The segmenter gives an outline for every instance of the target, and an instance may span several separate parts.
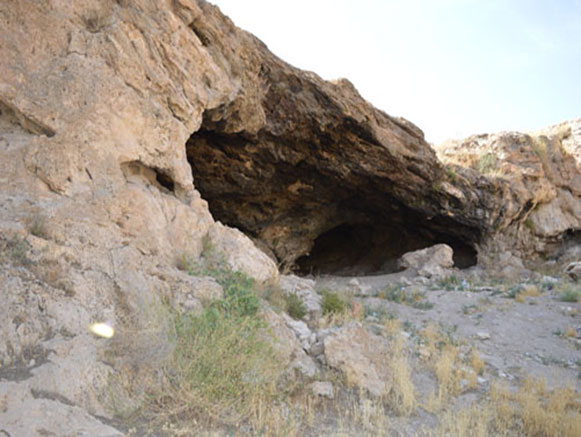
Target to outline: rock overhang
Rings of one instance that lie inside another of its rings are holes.
[[[425,162],[413,158],[408,160],[392,155],[389,149],[364,138],[371,133],[341,125],[330,132],[322,134],[316,129],[302,132],[303,138],[297,137],[294,129],[278,137],[265,130],[253,135],[243,133],[228,134],[203,127],[187,141],[187,155],[193,170],[196,187],[209,203],[210,210],[216,219],[240,229],[261,243],[284,266],[297,266],[300,271],[373,273],[393,270],[397,258],[404,253],[439,243],[447,243],[458,251],[458,265],[467,266],[476,263],[476,248],[483,230],[460,214],[456,219],[441,204],[450,200],[436,182],[443,172],[436,159]],[[333,262],[333,257],[342,259],[340,263]]]

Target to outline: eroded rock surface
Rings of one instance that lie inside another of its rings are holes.
[[[581,140],[580,119],[551,127],[539,132],[529,134],[513,132],[477,135],[464,140],[445,143],[438,147],[438,154],[444,162],[458,164],[475,170],[504,187],[505,192],[497,193],[498,197],[508,199],[502,208],[494,231],[484,244],[488,246],[481,251],[483,263],[492,264],[497,260],[487,260],[487,253],[498,253],[509,250],[523,258],[534,258],[540,256],[558,258],[570,248],[581,244],[581,157],[580,148]]]
[[[404,254],[398,261],[398,265],[404,269],[413,269],[421,276],[432,278],[440,277],[446,275],[454,265],[452,248],[444,244],[440,244],[428,248]]]
[[[340,328],[324,338],[324,352],[327,364],[331,367],[341,371],[345,376],[349,384],[367,391],[373,396],[377,397],[385,395],[389,392],[392,376],[386,362],[386,359],[389,349],[384,338],[370,333],[360,323],[354,322]]]
[[[222,292],[217,284],[192,283],[177,272],[176,266],[183,255],[197,259],[209,232],[217,245],[226,239],[229,263],[262,281],[276,281],[277,267],[245,237],[216,224],[192,182],[191,168],[186,158],[185,142],[200,127],[204,110],[225,104],[239,86],[210,56],[189,24],[204,13],[197,2],[163,3],[145,0],[132,2],[82,1],[71,3],[25,1],[0,3],[0,229],[0,319],[0,383],[22,384],[22,397],[9,399],[8,407],[0,409],[0,428],[16,436],[29,426],[51,436],[85,432],[91,435],[118,435],[89,414],[109,417],[114,413],[103,396],[110,388],[109,376],[119,361],[134,367],[157,366],[171,354],[168,328],[162,319],[163,301],[199,311],[203,300],[212,300]],[[92,322],[109,322],[117,331],[112,343],[87,334]],[[27,410],[46,408],[54,419],[21,417]],[[50,400],[35,400],[31,391],[42,393]]]
[[[298,261],[302,271],[335,271],[353,268],[370,271],[394,268],[386,263],[387,258],[394,262],[405,252],[443,241],[469,253],[487,230],[494,218],[488,193],[466,185],[454,187],[419,129],[406,120],[392,117],[374,108],[362,98],[346,79],[328,83],[315,74],[296,69],[272,55],[261,42],[224,21],[214,8],[206,6],[206,19],[196,24],[197,32],[207,36],[207,50],[212,57],[223,64],[241,84],[241,91],[228,103],[205,112],[201,128],[187,142],[188,159],[192,165],[197,186],[208,201],[213,215],[225,223],[233,225],[263,242],[283,265],[291,265],[303,255],[311,255]]]

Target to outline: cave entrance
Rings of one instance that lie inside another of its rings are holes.
[[[477,263],[475,246],[480,237],[480,229],[459,223],[453,216],[433,213],[442,208],[437,204],[429,206],[437,197],[424,193],[413,208],[392,193],[394,182],[372,177],[362,170],[347,172],[351,179],[347,179],[329,164],[329,160],[317,152],[323,145],[307,150],[302,149],[306,143],[289,137],[282,146],[279,138],[262,131],[255,135],[240,133],[230,134],[215,131],[218,127],[205,117],[204,127],[192,135],[186,144],[187,157],[191,166],[196,187],[207,202],[213,217],[225,224],[239,229],[255,241],[284,268],[294,268],[299,275],[326,274],[351,276],[393,273],[397,271],[397,261],[404,253],[443,243],[453,247],[455,266],[463,269]],[[386,166],[394,164],[386,160]]]
[[[309,254],[298,258],[296,262],[297,273],[301,275],[320,274],[332,274],[340,276],[368,275],[393,273],[399,271],[397,264],[398,259],[405,253],[443,243],[450,245],[454,251],[454,261],[456,266],[460,268],[466,268],[477,264],[477,254],[474,248],[460,241],[441,235],[429,235],[397,225],[385,226],[376,226],[356,224],[342,224],[320,235],[315,241],[312,249]]]

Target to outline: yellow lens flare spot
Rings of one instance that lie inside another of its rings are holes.
[[[115,332],[114,328],[112,327],[106,323],[94,323],[89,326],[89,330],[94,334],[101,337],[106,338],[111,338],[114,336]]]

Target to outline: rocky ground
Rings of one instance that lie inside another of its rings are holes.
[[[409,418],[390,418],[392,425],[388,435],[435,435],[443,414],[434,414],[429,405],[431,396],[441,382],[428,363],[436,358],[426,345],[426,330],[434,329],[442,334],[442,341],[457,345],[459,355],[465,358],[476,352],[482,361],[482,366],[473,382],[466,374],[460,382],[461,388],[445,408],[461,410],[473,405],[482,405],[490,394],[491,387],[497,383],[516,390],[529,380],[543,381],[550,389],[569,387],[578,394],[581,389],[581,285],[573,281],[565,274],[553,271],[553,275],[530,271],[518,280],[494,278],[478,268],[447,272],[429,279],[417,273],[423,266],[395,274],[354,277],[320,276],[315,278],[315,288],[323,292],[333,290],[361,305],[364,310],[359,319],[367,329],[385,335],[385,329],[395,322],[401,326],[410,356],[410,366],[419,407]]]
[[[401,320],[411,337],[430,323],[437,324],[456,338],[477,347],[487,367],[490,376],[504,378],[509,381],[530,376],[545,378],[553,385],[571,385],[581,389],[581,322],[579,302],[565,302],[557,290],[564,279],[546,276],[543,283],[525,282],[521,283],[479,282],[464,274],[454,275],[459,282],[436,281],[428,284],[415,284],[411,281],[402,283],[391,275],[382,276],[380,288],[370,288],[370,296],[359,296],[355,299],[364,306],[368,315],[365,320],[371,323],[386,316]],[[353,288],[345,278],[324,277],[316,279],[318,286],[348,290]],[[399,290],[420,295],[420,300],[409,303],[398,303],[397,297],[385,298],[385,289],[394,296],[399,296]],[[369,282],[377,282],[377,278],[361,277],[355,278],[364,289]],[[521,298],[515,299],[516,290],[523,290]]]

